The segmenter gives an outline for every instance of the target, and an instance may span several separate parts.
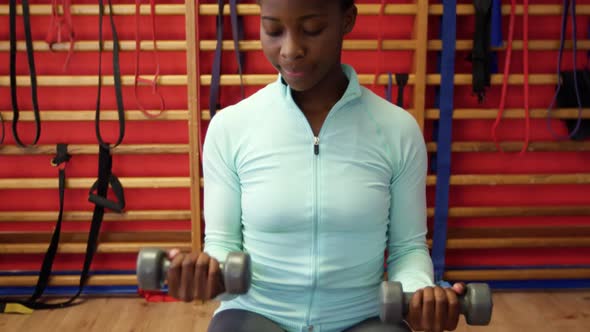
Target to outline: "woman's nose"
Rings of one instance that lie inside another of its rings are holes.
[[[303,46],[298,38],[292,34],[287,34],[281,46],[281,50],[280,54],[282,58],[289,59],[295,59],[304,56],[304,50]]]

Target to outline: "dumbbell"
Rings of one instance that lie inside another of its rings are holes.
[[[493,305],[491,291],[488,285],[484,283],[471,283],[466,285],[466,290],[464,294],[458,296],[460,313],[465,316],[468,325],[488,325],[491,319],[492,309]],[[381,321],[389,324],[400,324],[409,311],[409,303],[414,293],[404,293],[400,282],[390,281],[383,281],[381,284],[379,297],[380,301],[380,317]]]
[[[139,288],[145,290],[160,290],[164,285],[171,262],[170,262],[165,251],[157,248],[145,248],[140,250],[137,259],[136,271]],[[227,294],[244,294],[248,292],[251,282],[251,260],[248,254],[241,252],[230,252],[224,263],[220,263],[220,268],[226,291]]]

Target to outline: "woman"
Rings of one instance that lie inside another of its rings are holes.
[[[384,273],[384,251],[386,255],[388,279],[400,281],[407,292],[414,292],[407,321],[413,330],[438,331],[456,329],[459,313],[457,295],[465,291],[462,282],[445,289],[434,285],[431,260],[426,243],[426,188],[427,158],[422,132],[411,115],[361,86],[353,68],[341,63],[343,38],[354,28],[357,10],[352,0],[261,0],[261,41],[264,54],[279,73],[278,79],[243,101],[227,108],[213,118],[208,129],[203,152],[205,235],[204,253],[186,254],[171,252],[172,264],[168,274],[169,294],[185,301],[212,299],[224,291],[218,264],[232,251],[246,251],[252,259],[252,284],[248,293],[223,302],[211,321],[208,331],[391,331],[392,327],[379,322],[378,289]]]

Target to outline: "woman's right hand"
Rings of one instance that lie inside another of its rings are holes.
[[[190,302],[194,300],[209,300],[214,298],[225,291],[220,269],[219,262],[214,258],[203,252],[183,253],[176,249],[171,249],[168,254],[171,264],[167,274],[168,294],[175,298],[186,302]]]

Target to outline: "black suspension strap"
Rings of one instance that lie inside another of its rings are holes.
[[[473,38],[473,47],[469,59],[472,63],[472,90],[477,96],[480,103],[484,102],[485,94],[485,88],[490,87],[491,83],[490,61],[491,61],[490,41],[491,35],[492,11],[492,0],[474,0],[475,14],[475,32]]]
[[[1,132],[0,139],[0,145],[2,145],[4,141],[5,137],[5,130],[4,121],[1,112],[0,113],[0,128]]]
[[[409,77],[408,73],[396,73],[395,76],[396,83],[398,87],[398,92],[396,105],[403,108],[404,106],[404,90],[407,85]],[[385,93],[385,99],[392,103],[393,98],[392,94],[393,86],[393,76],[391,72],[388,75],[388,82]]]
[[[16,10],[17,0],[9,0],[9,11],[10,57],[10,80],[11,98],[13,114],[12,127],[12,131],[16,144],[23,148],[27,146],[21,139],[18,133],[19,110],[17,94],[17,85],[16,62],[17,49],[16,34]],[[39,110],[37,94],[37,84],[33,45],[30,21],[29,0],[22,0],[23,22],[24,26],[26,49],[27,54],[31,89],[32,101],[34,113],[36,133],[33,141],[31,145],[37,144],[40,136],[41,130]]]
[[[564,0],[561,25],[560,42],[557,64],[557,83],[555,92],[547,112],[546,123],[548,129],[554,138],[559,139],[571,139],[577,136],[582,123],[582,119],[583,97],[587,95],[587,90],[583,94],[579,87],[588,87],[587,83],[584,79],[584,71],[577,70],[577,60],[576,56],[577,50],[577,45],[576,4],[575,0]],[[551,112],[556,102],[562,107],[578,107],[578,114],[576,122],[568,121],[566,123],[569,132],[567,137],[559,137],[553,130],[551,126]],[[562,58],[565,40],[565,35],[567,28],[567,19],[571,13],[572,45],[573,71],[565,72],[561,70]],[[562,91],[564,87],[570,91]],[[573,95],[570,90],[573,90]]]
[[[64,307],[67,302],[61,303],[52,303],[50,304],[39,301],[45,290],[48,284],[51,273],[54,260],[57,252],[61,231],[64,203],[66,174],[65,170],[67,163],[72,157],[68,152],[66,144],[60,143],[56,147],[56,154],[50,163],[55,167],[58,167],[58,172],[59,182],[58,186],[59,196],[59,212],[55,228],[51,238],[49,246],[45,254],[34,291],[30,298],[26,300],[14,300],[4,299],[0,300],[0,312],[13,313],[22,313],[26,314],[30,313],[35,309],[48,309]]]
[[[122,92],[122,87],[120,74],[119,55],[120,50],[119,41],[113,17],[113,10],[111,0],[108,0],[110,22],[113,39],[113,74],[115,89],[119,127],[119,135],[114,147],[118,146],[123,140],[125,133],[125,119]],[[102,81],[101,68],[102,62],[103,42],[102,23],[104,15],[104,4],[103,0],[99,0],[99,47],[98,70],[98,89],[96,105],[95,120],[95,128],[97,140],[101,146],[105,147],[107,146],[100,133],[100,112]]]
[[[398,106],[403,108],[404,106],[404,90],[407,85],[409,77],[410,76],[406,73],[397,73],[396,76],[396,81],[398,88],[398,93],[397,104]]]
[[[225,0],[218,0],[218,12],[216,22],[216,46],[213,63],[209,101],[210,117],[213,118],[218,110],[222,107],[219,102],[220,86],[222,53],[224,24],[224,16],[223,11]],[[243,19],[237,14],[237,0],[229,0],[234,47],[240,80],[241,93],[242,99],[245,96],[243,80],[243,54],[239,50],[239,41],[243,36]]]

